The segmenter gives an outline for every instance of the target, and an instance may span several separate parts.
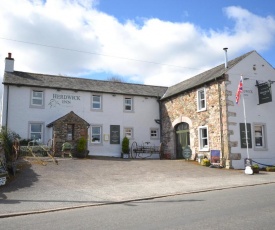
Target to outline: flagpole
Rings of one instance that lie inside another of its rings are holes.
[[[245,128],[245,133],[246,143],[247,157],[249,160],[249,149],[248,142],[247,127],[246,115],[245,102],[244,95],[242,95],[243,107],[244,118]],[[241,74],[241,80],[243,84],[243,88],[244,90],[244,86],[243,77]]]

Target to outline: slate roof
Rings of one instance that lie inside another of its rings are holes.
[[[157,97],[162,97],[166,91],[168,87],[156,86],[137,84],[124,83],[109,81],[94,80],[81,78],[68,77],[57,75],[51,75],[32,73],[17,71],[12,72],[5,72],[4,76],[3,85],[10,85],[23,86],[34,87],[49,88],[62,89],[80,91],[85,91],[101,93],[121,94],[126,95],[152,96]]]
[[[80,120],[84,122],[82,123],[86,123],[87,126],[90,126],[90,124],[82,118],[80,117],[72,111],[63,116],[48,124],[47,127],[51,127],[57,122],[61,120],[63,120],[67,118],[68,117],[72,116],[76,117]]]
[[[226,72],[246,57],[252,53],[257,51],[251,51],[247,53],[228,62],[228,68],[225,69],[225,65],[223,64],[222,64],[211,69],[186,80],[168,88],[167,92],[165,94],[161,99],[162,100],[176,95],[181,93],[185,91],[199,86],[223,76]]]

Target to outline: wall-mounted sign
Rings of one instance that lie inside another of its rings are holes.
[[[184,158],[186,159],[190,159],[192,154],[192,151],[189,146],[185,146],[187,147],[184,147],[182,153]]]
[[[118,125],[110,125],[110,144],[120,144],[120,126]]]
[[[265,83],[258,84],[258,81],[257,83],[259,99],[259,104],[267,103],[272,101],[272,97],[270,83],[267,82]]]
[[[246,140],[245,123],[240,123],[240,136],[241,148],[247,148]],[[251,130],[251,124],[249,123],[247,123],[247,136],[248,148],[252,148]]]
[[[51,108],[57,107],[59,106],[63,106],[68,107],[72,106],[73,102],[79,102],[81,100],[80,96],[76,95],[59,94],[53,94],[53,96],[50,100],[48,104],[50,107]]]

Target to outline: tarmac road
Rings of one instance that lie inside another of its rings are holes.
[[[155,197],[162,197],[175,195],[236,187],[251,186],[261,184],[275,183],[275,172],[262,172],[252,175],[246,175],[243,170],[231,170],[203,167],[192,161],[178,160],[150,160],[110,158],[78,159],[69,159],[71,158],[58,159],[59,163],[58,166],[48,159],[46,167],[40,164],[32,158],[23,158],[20,163],[24,166],[19,172],[14,179],[4,186],[0,186],[0,218],[17,215],[73,208],[84,206],[101,205],[132,200],[149,199]]]

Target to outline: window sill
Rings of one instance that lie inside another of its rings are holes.
[[[206,108],[202,109],[196,111],[198,112],[201,112],[206,111]]]
[[[268,149],[263,147],[264,148],[254,148],[254,151],[268,151]]]
[[[203,149],[199,149],[200,152],[209,152],[209,148],[205,149],[207,148]]]

